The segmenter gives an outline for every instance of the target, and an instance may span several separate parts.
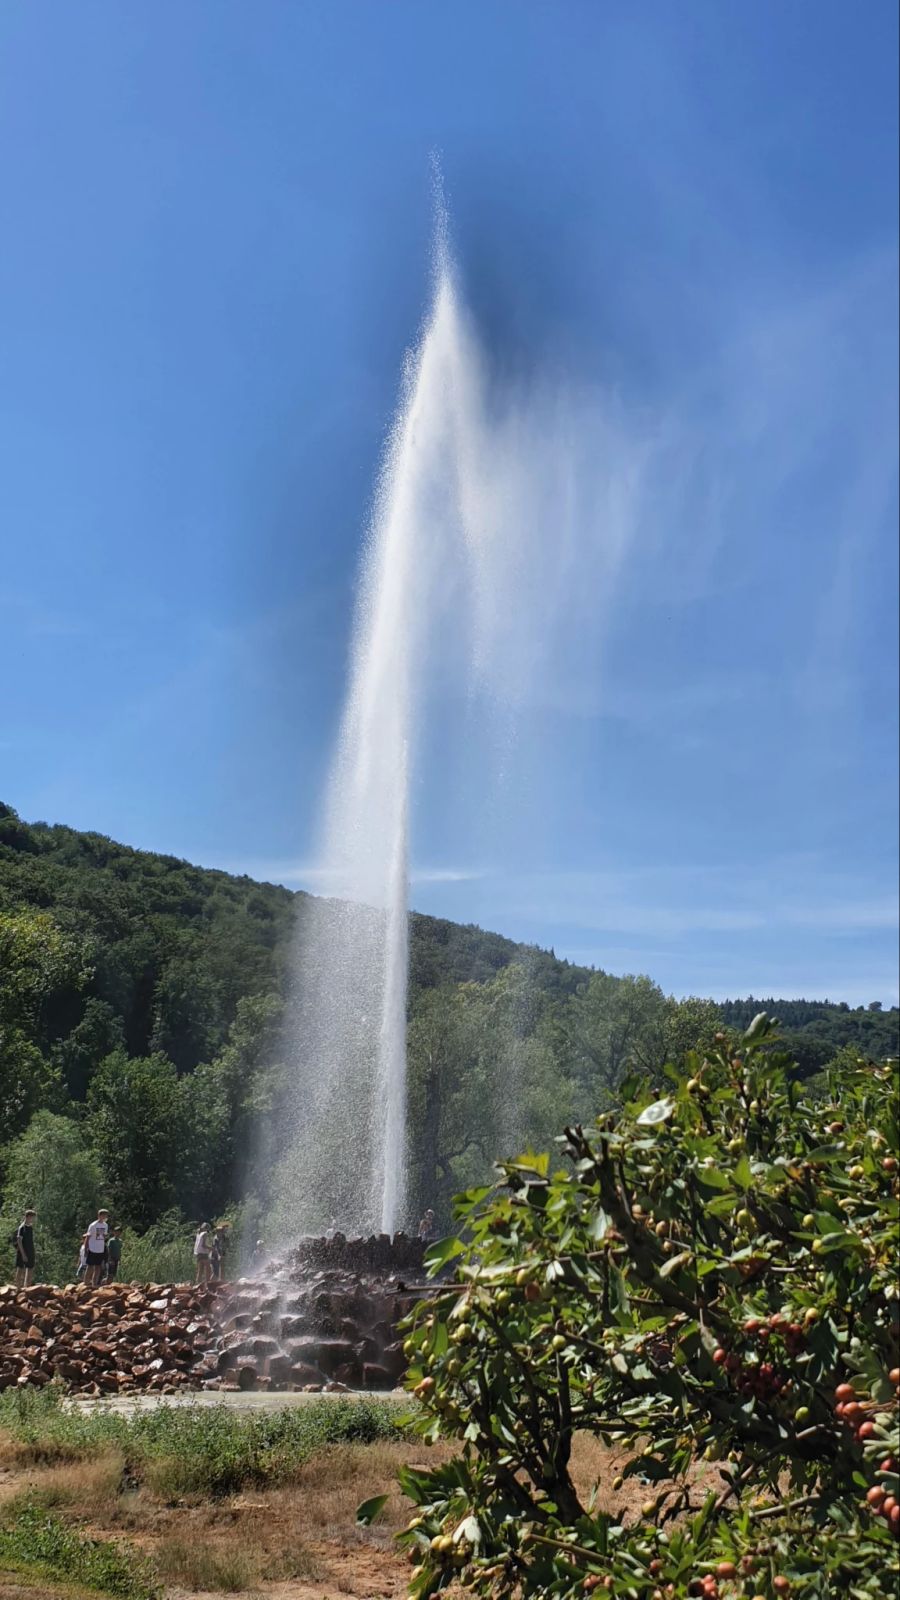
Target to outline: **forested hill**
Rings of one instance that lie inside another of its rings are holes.
[[[25,824],[9,806],[0,803],[0,912],[24,909],[49,913],[58,931],[76,941],[81,959],[58,965],[54,982],[42,1003],[41,1044],[59,1052],[70,1092],[82,1098],[99,1050],[123,1043],[130,1057],[162,1050],[183,1073],[214,1057],[223,1045],[243,997],[283,992],[298,900],[305,892],[195,866],[175,857],[132,849],[97,834],[41,823]],[[571,994],[588,975],[586,970],[479,928],[415,914],[411,918],[410,980],[413,991],[448,984],[487,981],[515,961],[526,961],[533,982],[553,995]]]
[[[245,1158],[261,1122],[277,1124],[277,1100],[291,1080],[284,1016],[298,897],[287,889],[122,846],[100,835],[24,821],[0,803],[0,1227],[40,1182],[59,1181],[56,1230],[67,1238],[100,1192],[142,1230],[165,1214],[187,1218],[231,1209],[246,1192]],[[411,1205],[447,1206],[452,1192],[489,1174],[494,1157],[516,1141],[545,1147],[567,1119],[593,1116],[629,1072],[658,1073],[665,1061],[702,1041],[724,1021],[739,1028],[759,1009],[776,1010],[802,1073],[816,1072],[844,1047],[881,1059],[897,1053],[898,1012],[801,1001],[673,1001],[648,978],[621,978],[582,968],[478,928],[414,914],[411,920],[409,1071]],[[254,1216],[278,1218],[278,1149],[252,1196]]]

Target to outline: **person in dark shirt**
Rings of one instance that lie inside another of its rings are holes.
[[[34,1209],[27,1209],[15,1234],[15,1283],[18,1288],[27,1288],[31,1286],[35,1264],[34,1225],[35,1215]]]
[[[105,1278],[106,1283],[115,1281],[119,1273],[122,1249],[122,1241],[120,1235],[120,1230],[116,1227],[112,1227],[107,1243],[107,1256]]]

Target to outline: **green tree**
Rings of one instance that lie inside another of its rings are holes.
[[[51,1060],[72,1100],[84,1102],[90,1080],[100,1062],[115,1051],[124,1049],[125,1042],[124,1031],[121,1019],[106,1001],[92,997],[87,1000],[82,1017],[67,1036],[55,1044],[51,1052]]]
[[[231,1150],[229,1104],[225,1077],[219,1065],[203,1065],[179,1081],[177,1095],[177,1125],[173,1138],[181,1156],[172,1178],[175,1200],[187,1216],[200,1220],[202,1216],[210,1217],[227,1207],[231,1196]]]
[[[88,1095],[90,1138],[122,1222],[142,1229],[173,1205],[178,1171],[184,1147],[178,1077],[174,1065],[163,1055],[129,1059],[121,1050],[105,1057],[92,1081]]]
[[[4,1136],[13,1138],[24,1130],[34,1112],[40,1108],[58,1105],[61,1092],[61,1081],[58,1073],[21,1029],[0,1024],[0,1106],[2,1110]]]
[[[596,972],[559,1013],[560,1036],[556,1054],[570,1062],[577,1083],[578,1103],[577,1114],[586,1115],[594,1107],[611,1104],[626,1077],[636,1071],[645,1076],[661,1071],[667,1056],[667,1023],[670,1019],[669,1006],[661,989],[646,976],[617,978],[603,972]]]
[[[79,1242],[87,1224],[95,1214],[101,1189],[101,1175],[96,1159],[86,1146],[82,1128],[69,1118],[43,1110],[36,1113],[25,1130],[8,1148],[0,1220],[0,1238],[6,1239],[19,1222],[26,1207],[33,1206],[37,1210],[36,1233],[37,1277],[45,1281],[66,1282],[74,1276]]]
[[[567,1108],[572,1087],[559,1069],[548,1032],[542,1026],[550,1008],[547,997],[534,989],[527,971],[514,962],[487,983],[470,983],[423,991],[412,1008],[408,1036],[411,1209],[418,1212],[429,1206],[448,1219],[453,1192],[490,1174],[494,1154],[548,1137]]]
[[[460,1197],[461,1236],[431,1250],[435,1270],[455,1261],[454,1279],[419,1307],[406,1347],[426,1440],[456,1439],[460,1453],[433,1469],[409,1468],[400,1477],[417,1510],[408,1530],[415,1600],[458,1582],[486,1596],[573,1600],[600,1587],[639,1600],[853,1596],[873,1600],[896,1593],[900,1484],[897,1234],[900,1194],[896,1084],[888,1068],[855,1065],[834,1077],[822,1102],[802,1100],[790,1058],[778,1055],[766,1016],[759,1016],[736,1049],[722,1032],[708,1056],[689,1056],[683,1075],[670,1068],[668,1093],[601,1116],[592,1132],[571,1126],[562,1141],[569,1168],[553,1173],[545,1156],[504,1164],[499,1185]],[[575,1431],[591,1432],[617,1451],[620,1475],[603,1485],[606,1510],[581,1494],[570,1469]],[[618,1493],[628,1477],[649,1483],[643,1506]]]
[[[49,913],[28,909],[0,912],[0,1025],[20,1029],[37,1043],[42,1043],[44,1012],[55,990],[68,986],[81,987],[90,974],[85,950],[78,940],[62,931]]]

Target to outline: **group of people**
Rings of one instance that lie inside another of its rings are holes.
[[[81,1240],[76,1278],[92,1286],[115,1281],[119,1272],[122,1249],[122,1242],[119,1227],[109,1225],[109,1213],[105,1210],[100,1210],[96,1219],[89,1226]]]
[[[75,1278],[90,1286],[113,1282],[119,1275],[122,1251],[122,1241],[119,1226],[109,1224],[109,1211],[101,1208],[82,1236]],[[228,1223],[213,1226],[205,1221],[197,1231],[194,1243],[195,1280],[198,1284],[221,1281],[228,1236]],[[20,1288],[31,1287],[35,1266],[35,1249],[34,1230],[36,1211],[29,1207],[12,1237],[15,1253],[15,1285]],[[430,1208],[419,1223],[418,1236],[424,1243],[434,1235],[434,1213]],[[257,1240],[251,1262],[251,1271],[260,1270],[266,1258],[264,1242]]]
[[[202,1222],[196,1235],[194,1244],[195,1278],[196,1284],[221,1281],[227,1238],[228,1229],[226,1224],[221,1224],[214,1229],[208,1222]]]
[[[115,1280],[118,1275],[122,1251],[122,1242],[119,1228],[109,1224],[109,1212],[101,1208],[82,1236],[75,1278],[92,1287]],[[36,1261],[35,1246],[35,1209],[27,1208],[12,1238],[15,1255],[14,1273],[16,1287],[27,1288],[32,1284]]]

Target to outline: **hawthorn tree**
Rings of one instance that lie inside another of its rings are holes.
[[[601,1588],[637,1599],[851,1595],[866,1600],[896,1592],[900,1496],[898,1437],[898,1104],[892,1069],[861,1061],[841,1073],[815,1105],[806,1101],[763,1013],[737,1042],[719,1033],[707,1055],[688,1057],[686,1073],[666,1068],[671,1092],[602,1116],[591,1131],[572,1126],[561,1141],[568,1168],[551,1174],[547,1157],[530,1155],[503,1167],[496,1187],[469,1192],[458,1201],[459,1235],[432,1247],[430,1267],[454,1273],[418,1308],[408,1334],[409,1382],[423,1409],[424,1440],[456,1439],[461,1451],[433,1470],[407,1468],[400,1483],[417,1508],[406,1534],[416,1600],[457,1582],[482,1595],[570,1598]],[[615,1447],[619,1474],[588,1495],[571,1471],[573,1438],[580,1429]],[[638,1512],[619,1493],[634,1476],[651,1485]],[[377,1513],[377,1500],[360,1509],[363,1520]]]

